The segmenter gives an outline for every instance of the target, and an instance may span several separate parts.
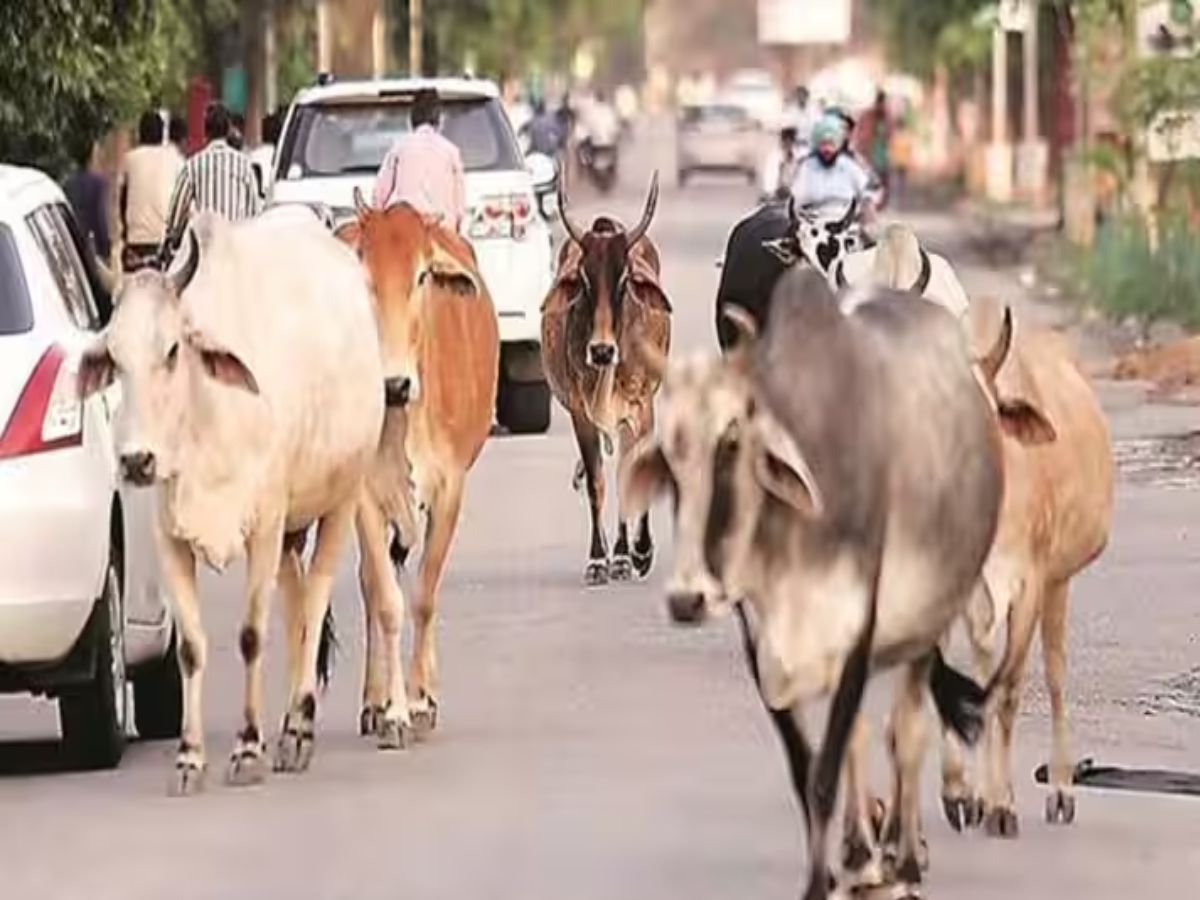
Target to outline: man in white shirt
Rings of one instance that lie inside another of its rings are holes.
[[[153,263],[164,238],[171,197],[177,176],[184,163],[182,156],[173,144],[164,143],[164,123],[159,111],[151,110],[143,114],[139,122],[139,145],[126,155],[118,178],[119,222],[122,245],[121,262],[123,272],[132,273]]]
[[[845,126],[840,119],[832,115],[824,115],[813,128],[811,152],[800,164],[791,192],[796,206],[813,208],[819,215],[840,216],[853,200],[857,200],[865,213],[864,219],[870,218],[870,175],[844,150]]]

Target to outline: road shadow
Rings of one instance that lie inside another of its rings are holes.
[[[63,743],[59,740],[41,739],[27,739],[0,743],[0,779],[12,777],[25,777],[30,775],[57,774],[75,771],[77,767],[66,752]]]

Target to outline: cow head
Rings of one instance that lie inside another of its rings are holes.
[[[120,380],[122,397],[116,423],[116,440],[122,479],[139,487],[174,476],[178,465],[175,450],[181,435],[186,433],[185,417],[194,412],[204,413],[217,398],[212,392],[231,389],[256,396],[259,391],[257,380],[242,360],[192,320],[183,295],[192,285],[213,232],[221,225],[205,217],[189,229],[186,250],[169,273],[143,270],[124,279],[115,300],[115,312],[109,326],[81,358],[77,389],[84,398]]]
[[[436,291],[478,293],[482,291],[470,247],[457,235],[441,227],[437,220],[402,202],[381,210],[368,207],[359,190],[355,190],[356,219],[339,227],[335,235],[356,250],[371,283],[386,378],[385,392],[389,406],[401,406],[420,401],[422,378],[420,369],[421,349],[428,337],[424,326],[430,295]]]
[[[807,207],[797,207],[793,200],[788,203],[790,226],[788,235],[783,238],[766,242],[765,247],[786,265],[790,266],[803,259],[827,276],[836,275],[840,263],[846,256],[865,249],[865,243],[860,230],[854,227],[859,202],[854,199],[840,220],[823,219]]]
[[[598,217],[586,232],[567,213],[564,187],[560,182],[558,199],[562,221],[571,241],[580,251],[579,266],[559,279],[572,293],[571,314],[586,323],[586,360],[589,365],[601,369],[614,367],[620,363],[622,308],[627,296],[631,293],[632,255],[635,247],[645,234],[654,216],[658,197],[658,175],[655,171],[641,219],[632,230],[626,231],[615,221],[607,217]]]
[[[640,514],[661,492],[673,494],[675,527],[675,568],[668,584],[668,611],[676,623],[697,623],[744,597],[752,582],[752,553],[759,542],[757,531],[768,498],[811,517],[822,514],[822,500],[812,474],[795,444],[769,413],[755,400],[749,364],[757,331],[751,318],[735,307],[726,313],[740,333],[737,348],[727,357],[696,357],[670,366],[664,375],[658,433],[647,438],[628,456],[621,470],[622,499],[632,515]]]

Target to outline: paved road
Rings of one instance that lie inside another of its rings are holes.
[[[80,775],[53,770],[53,707],[14,698],[0,699],[0,896],[15,898],[384,898],[524,900],[794,898],[804,860],[780,753],[742,667],[731,622],[687,632],[668,627],[656,575],[649,585],[588,592],[580,586],[586,534],[583,501],[569,490],[575,451],[563,416],[547,438],[492,440],[473,475],[443,597],[441,659],[444,676],[442,728],[432,740],[403,753],[382,754],[355,736],[362,624],[348,566],[334,596],[345,649],[320,715],[320,742],[311,772],[243,791],[224,787],[219,774],[237,719],[241,679],[235,637],[241,612],[240,570],[202,584],[213,647],[206,705],[212,771],[207,794],[182,802],[165,797],[171,745],[134,744],[119,772]],[[1076,751],[1106,763],[1200,770],[1200,602],[1200,545],[1193,493],[1160,485],[1162,473],[1144,465],[1119,490],[1115,533],[1108,553],[1078,584],[1072,609],[1070,695]],[[1029,773],[1046,756],[1048,729],[1037,664],[1018,731],[1017,781],[1023,833],[1017,844],[953,835],[938,815],[934,754],[926,770],[925,815],[933,859],[929,895],[972,899],[1195,897],[1200,869],[1200,800],[1083,789],[1076,826],[1053,831],[1041,823],[1041,799]],[[711,346],[715,261],[730,224],[753,199],[744,185],[711,181],[678,193],[667,184],[653,232],[664,248],[666,282],[677,313],[677,351]],[[1130,440],[1187,428],[1192,412],[1144,407],[1134,389],[1104,388],[1124,457],[1144,460],[1160,446]],[[610,206],[631,221],[650,161],[671,169],[666,144],[644,145]],[[929,239],[966,263],[962,222],[943,215],[920,215],[915,220]],[[969,287],[1025,303],[1013,272],[963,266]],[[281,711],[282,654],[277,632],[270,643],[271,710]]]

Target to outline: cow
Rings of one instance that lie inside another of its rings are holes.
[[[355,191],[356,218],[338,228],[338,237],[355,249],[369,277],[382,350],[388,408],[378,457],[371,468],[356,523],[360,552],[359,576],[367,617],[367,643],[360,730],[387,748],[404,747],[411,732],[426,733],[436,727],[438,715],[435,621],[440,587],[460,513],[466,479],[489,437],[496,400],[499,358],[498,318],[470,245],[456,233],[404,202],[375,210]],[[417,510],[425,510],[425,539],[419,566],[410,670],[406,681],[399,658],[404,602],[389,555],[388,526],[397,526],[402,557],[412,545]]]
[[[201,619],[195,572],[197,558],[219,571],[243,550],[247,560],[248,607],[238,642],[246,670],[243,726],[238,734],[226,777],[234,784],[258,782],[266,772],[261,718],[263,657],[269,602],[278,580],[284,599],[289,649],[289,700],[273,762],[277,771],[303,771],[313,754],[318,644],[337,566],[352,529],[360,488],[379,443],[384,413],[383,371],[366,279],[353,255],[314,219],[282,221],[269,217],[233,225],[212,214],[201,214],[189,229],[186,253],[168,274],[146,269],[123,279],[113,321],[79,363],[79,390],[85,396],[119,379],[123,398],[117,424],[119,464],[125,482],[158,490],[157,526],[165,585],[175,602],[180,636],[178,656],[184,687],[182,737],[175,760],[172,792],[186,795],[202,788],[206,766],[202,720],[202,682],[208,658],[208,641]],[[301,558],[306,529],[317,524],[314,554],[306,570]]]
[[[674,573],[668,584],[668,610],[674,622],[695,623],[742,600],[754,611],[756,637],[747,639],[753,674],[785,747],[795,788],[808,826],[811,867],[806,898],[824,898],[829,887],[826,842],[845,751],[870,672],[904,666],[893,712],[891,750],[897,781],[887,829],[897,843],[895,877],[911,895],[920,883],[918,776],[923,752],[925,687],[932,677],[939,712],[969,737],[988,694],[943,663],[937,644],[975,589],[994,536],[1003,485],[998,429],[960,327],[944,310],[910,295],[876,289],[847,316],[821,274],[806,266],[785,273],[775,289],[769,326],[759,340],[749,314],[729,313],[743,334],[725,359],[697,358],[671,366],[666,375],[659,436],[642,442],[622,470],[622,490],[628,509],[644,509],[656,493],[670,491],[675,502],[676,550]],[[830,693],[833,697],[823,743],[815,756],[801,728],[803,705]]]
[[[802,263],[815,267],[835,289],[872,285],[910,291],[942,305],[963,322],[968,308],[968,299],[950,264],[942,257],[925,251],[909,227],[898,223],[888,224],[877,243],[853,226],[858,204],[852,202],[840,220],[817,219],[789,202],[764,205],[735,225],[727,242],[716,304],[717,339],[723,351],[731,348],[736,332],[723,313],[732,304],[750,313],[759,331],[766,327],[772,289],[785,270]],[[849,302],[868,295],[846,292]]]
[[[943,749],[943,804],[949,823],[957,829],[982,822],[991,836],[1015,837],[1019,831],[1011,777],[1011,750],[1025,664],[1035,629],[1040,624],[1046,683],[1050,701],[1053,746],[1045,814],[1048,823],[1071,823],[1075,817],[1075,801],[1070,789],[1073,766],[1069,755],[1064,693],[1068,592],[1071,579],[1102,554],[1108,540],[1113,504],[1114,479],[1110,437],[1103,413],[1065,338],[1047,330],[1023,329],[1016,334],[1008,361],[995,380],[1006,396],[1000,406],[1006,486],[995,545],[984,567],[987,593],[967,608],[967,630],[980,672],[992,675],[995,635],[1006,622],[1009,660],[997,673],[999,698],[989,714],[986,740],[979,757],[984,787],[978,799],[966,780],[961,751],[953,737],[947,735]],[[994,318],[984,303],[974,320],[977,343],[994,330]]]
[[[562,219],[569,238],[559,251],[556,276],[542,308],[542,346],[544,366],[552,392],[571,417],[580,457],[575,476],[575,487],[586,481],[591,518],[590,550],[583,578],[589,586],[646,577],[652,567],[654,548],[648,512],[641,515],[630,543],[634,522],[622,505],[611,563],[603,518],[605,483],[601,446],[610,452],[614,438],[619,442],[619,456],[623,461],[634,444],[654,429],[653,401],[659,386],[659,375],[649,362],[646,351],[665,354],[669,351],[672,307],[661,285],[659,253],[647,233],[655,212],[658,194],[658,175],[655,171],[641,218],[631,231],[609,216],[599,216],[585,232],[568,214],[562,185],[558,197]]]

